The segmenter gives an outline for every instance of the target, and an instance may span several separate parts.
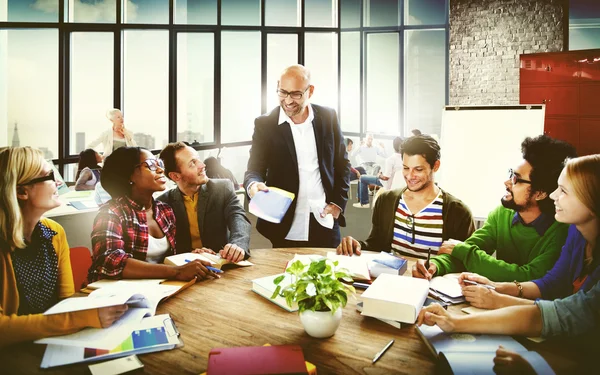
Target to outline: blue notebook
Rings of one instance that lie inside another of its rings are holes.
[[[249,202],[249,212],[262,219],[274,223],[280,223],[295,197],[294,194],[278,188],[270,187],[268,191],[258,191]]]

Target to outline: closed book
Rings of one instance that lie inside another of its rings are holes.
[[[220,375],[231,374],[239,375],[262,374],[308,374],[307,369],[304,359],[302,348],[297,345],[281,345],[277,346],[234,347],[228,348],[214,348],[209,353],[207,371],[207,375]]]
[[[396,328],[402,328],[402,323],[397,321],[375,318],[383,322]],[[357,311],[362,312],[363,310],[363,302],[358,302],[357,305]]]
[[[285,298],[278,295],[274,298],[271,298],[277,286],[273,282],[274,279],[284,274],[284,279],[280,282],[281,290],[292,283],[292,275],[286,273],[282,273],[252,280],[252,291],[264,297],[268,300],[274,303],[288,311],[293,312],[298,310],[298,306],[295,301],[290,308],[287,304]]]
[[[429,284],[428,280],[389,274],[381,274],[373,283],[361,296],[363,303],[363,315],[375,317],[381,319],[397,321],[404,323],[414,323],[426,299],[429,288]]]

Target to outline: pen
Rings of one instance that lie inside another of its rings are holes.
[[[218,273],[223,273],[223,271],[214,267],[210,266],[205,266],[207,269],[215,273],[220,274]],[[193,260],[187,259],[185,259],[185,263],[188,263],[192,261]]]
[[[429,270],[430,258],[431,252],[431,248],[428,248],[427,261],[426,259],[425,266],[426,270]]]
[[[478,283],[474,281],[466,279],[464,279],[463,282],[464,283],[478,286],[482,286],[483,287],[491,290],[495,290],[495,287],[491,285],[483,284]]]
[[[375,363],[389,348],[390,347],[391,347],[394,342],[393,338],[381,351],[376,354],[372,362],[373,363]]]
[[[356,288],[363,289],[367,289],[371,284],[356,282],[355,281],[352,285]]]

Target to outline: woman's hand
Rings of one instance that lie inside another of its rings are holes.
[[[430,305],[425,307],[420,311],[416,324],[419,326],[425,324],[430,326],[437,325],[445,332],[451,332],[455,331],[455,325],[456,317],[451,314],[440,305],[436,303]]]
[[[183,265],[176,267],[177,271],[175,279],[184,281],[188,281],[195,278],[199,279],[214,278],[219,278],[220,276],[206,268],[211,263],[197,259]]]
[[[101,328],[105,328],[109,327],[123,315],[128,309],[128,305],[118,305],[116,306],[112,306],[100,308],[98,310],[99,319],[101,324]]]

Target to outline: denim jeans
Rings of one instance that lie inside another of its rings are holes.
[[[366,175],[362,175],[360,179],[358,184],[359,190],[359,197],[360,203],[364,205],[369,203],[368,188],[368,184],[374,184],[378,186],[383,186],[379,179],[375,176]]]

